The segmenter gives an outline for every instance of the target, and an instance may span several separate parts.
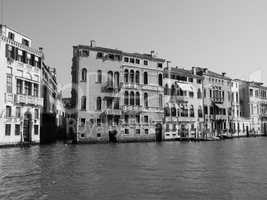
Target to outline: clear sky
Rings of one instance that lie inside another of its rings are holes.
[[[15,29],[28,35],[33,39],[33,47],[44,47],[47,64],[57,68],[58,82],[62,84],[70,83],[71,77],[72,46],[79,44],[89,44],[93,38],[98,46],[110,47],[132,52],[147,53],[151,50],[155,50],[159,56],[171,61],[173,65],[188,68],[195,66],[207,67],[214,71],[225,72],[232,77],[248,79],[251,74],[262,77],[262,81],[267,82],[267,14],[266,10],[267,4],[266,0],[167,0],[72,0],[4,0],[4,23]]]

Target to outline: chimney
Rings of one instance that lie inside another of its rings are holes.
[[[155,51],[153,50],[152,51],[151,49],[150,54],[152,58],[155,54]]]
[[[96,47],[96,41],[95,40],[91,40],[90,43],[90,47]]]
[[[40,47],[38,48],[42,55],[41,57],[43,61],[45,59],[43,49],[43,47]]]
[[[204,68],[203,71],[204,74],[207,74],[208,68]]]
[[[196,67],[192,67],[192,74],[195,75],[196,75]]]
[[[224,72],[222,72],[222,76],[225,76],[227,74]]]

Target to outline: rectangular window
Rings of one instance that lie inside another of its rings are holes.
[[[38,135],[39,131],[39,126],[38,125],[34,125],[34,134],[37,135]]]
[[[125,129],[125,134],[129,134],[129,129]]]
[[[11,117],[11,113],[12,109],[11,111],[11,106],[6,106],[6,117]]]
[[[136,123],[140,123],[140,115],[136,115]]]
[[[128,57],[124,57],[124,62],[129,62],[129,58]]]
[[[6,136],[10,136],[11,134],[11,124],[6,124],[5,127],[5,134]]]
[[[202,83],[202,80],[201,79],[197,79],[197,83],[200,84]]]
[[[20,126],[21,125],[17,124],[15,126],[15,134],[16,136],[20,135]]]
[[[135,59],[134,58],[130,58],[130,63],[134,63],[135,61]]]
[[[129,116],[127,115],[125,115],[124,119],[126,124],[127,122],[128,124],[129,118]]]
[[[157,67],[162,68],[163,67],[162,63],[158,63],[157,66]]]
[[[148,135],[149,134],[149,130],[147,129],[145,129],[145,134]]]
[[[34,119],[39,119],[39,111],[40,110],[36,109],[34,111]]]
[[[16,107],[16,117],[19,118],[21,117],[21,108],[20,107]]]
[[[148,116],[144,116],[144,122],[147,123],[148,123]]]
[[[33,93],[34,91],[34,96],[38,97],[39,90],[38,85],[39,84],[34,84],[34,89]]]
[[[144,60],[144,65],[148,65],[148,61],[146,60]]]
[[[189,77],[188,80],[189,82],[193,82],[193,78]]]
[[[32,91],[32,86],[31,82],[25,81],[24,87],[25,93],[25,95],[31,95],[32,93],[31,89]]]
[[[250,96],[253,96],[253,89],[250,89]]]
[[[17,95],[18,94],[22,94],[23,85],[23,81],[19,79],[17,79],[16,84]]]
[[[15,36],[14,33],[10,32],[8,34],[8,38],[12,40],[14,40]]]
[[[140,135],[140,129],[136,129],[136,134]]]
[[[29,41],[23,38],[22,40],[22,44],[26,46],[29,46]]]
[[[140,64],[140,60],[138,59],[137,58],[135,62],[137,63],[135,64]]]
[[[6,88],[7,93],[12,93],[12,76],[11,75],[7,75],[7,80],[6,78],[7,86],[7,90]]]

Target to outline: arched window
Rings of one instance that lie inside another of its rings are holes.
[[[130,82],[133,83],[134,81],[134,70],[130,70]]]
[[[87,70],[88,69],[84,68],[82,70],[82,81],[86,81],[87,79]]]
[[[130,93],[130,105],[134,105],[134,100],[135,102],[134,97],[134,92],[132,90]]]
[[[181,110],[182,110],[181,116],[184,117],[188,117],[188,110],[187,106],[185,106],[183,105]]]
[[[128,91],[125,91],[124,96],[124,105],[128,105],[129,103],[129,95]]]
[[[175,94],[175,86],[173,84],[171,87],[171,96],[174,96]]]
[[[81,99],[81,110],[86,110],[86,96],[82,96]]]
[[[135,77],[135,81],[138,85],[140,82],[140,72],[138,71],[136,71]]]
[[[97,83],[101,83],[102,81],[102,72],[103,71],[99,70],[97,72]]]
[[[190,110],[190,117],[194,117],[194,109],[193,105],[191,105]]]
[[[144,84],[148,84],[148,76],[147,72],[144,72]]]
[[[144,93],[144,106],[147,107],[148,107],[148,94],[146,93]]]
[[[119,86],[119,72],[115,72],[114,75],[114,80],[115,88],[118,88]]]
[[[113,72],[111,71],[109,71],[107,75],[108,75],[107,79],[108,85],[113,85]]]
[[[159,74],[158,77],[158,83],[161,87],[163,84],[163,79],[162,74]]]
[[[166,116],[170,116],[170,111],[169,107],[165,107],[164,110],[164,115]]]
[[[164,91],[164,95],[168,95],[169,91],[169,89],[168,84],[165,84]]]
[[[198,99],[201,99],[202,98],[202,94],[200,89],[199,87],[197,94]]]
[[[171,114],[172,116],[176,116],[176,108],[173,106],[171,109]]]
[[[199,106],[198,111],[198,117],[201,118],[203,117],[203,111],[201,106]]]
[[[101,101],[101,97],[97,97],[96,104],[96,106],[97,110],[101,110],[101,106],[102,102]]]
[[[138,92],[136,92],[136,103],[135,101],[136,105],[138,105],[139,107],[140,103],[140,93]]]
[[[125,69],[124,72],[124,82],[127,83],[128,83],[129,72],[128,69]]]

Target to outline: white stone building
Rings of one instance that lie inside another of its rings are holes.
[[[40,139],[40,108],[43,104],[43,100],[40,97],[40,88],[41,72],[42,52],[31,47],[31,39],[28,37],[4,25],[0,25],[0,66],[1,70],[0,77],[0,113],[1,111],[0,120],[0,145],[10,145],[22,143],[39,143]]]

